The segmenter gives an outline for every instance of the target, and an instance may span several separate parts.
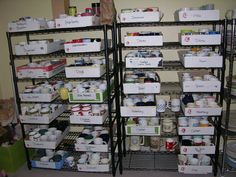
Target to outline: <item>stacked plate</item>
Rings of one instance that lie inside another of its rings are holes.
[[[226,154],[227,154],[226,159],[226,160],[228,164],[229,165],[234,168],[236,168],[236,140],[232,141],[231,141],[227,143]]]

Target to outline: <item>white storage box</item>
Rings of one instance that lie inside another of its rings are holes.
[[[158,82],[154,82],[152,83],[123,83],[123,87],[125,95],[126,94],[133,94],[146,93],[153,94],[160,93],[160,83]]]
[[[214,108],[210,107],[198,108],[189,108],[184,106],[186,105],[182,104],[181,105],[181,106],[185,116],[220,116],[222,111],[222,107],[219,106]]]
[[[66,77],[69,78],[80,78],[101,77],[105,72],[105,65],[93,65],[91,66],[67,66],[65,69]]]
[[[125,60],[126,68],[162,68],[163,66],[163,58],[161,57],[152,57],[148,58],[132,57],[125,57]]]
[[[139,116],[143,117],[150,116],[155,117],[156,115],[156,106],[121,106],[121,115],[122,117],[126,117],[130,116],[133,117]]]
[[[188,52],[186,51],[178,51],[180,60],[186,69],[187,68],[222,68],[223,64],[223,57],[221,56],[182,56]]]
[[[120,13],[120,22],[124,23],[137,22],[159,22],[161,19],[161,12],[157,11],[154,11],[150,12],[134,12]]]
[[[103,115],[99,116],[84,116],[70,115],[70,123],[73,124],[90,124],[88,125],[95,124],[103,124],[108,115],[108,112],[105,112]]]
[[[75,150],[78,151],[85,151],[92,152],[90,151],[95,152],[108,152],[109,148],[109,143],[107,144],[95,145],[97,144],[81,144],[75,143]]]
[[[28,139],[26,139],[24,140],[25,144],[26,147],[29,148],[47,149],[56,149],[56,148],[59,144],[64,138],[69,131],[69,127],[67,127],[60,137],[55,141],[32,141]]]
[[[215,145],[211,146],[181,146],[180,149],[181,154],[215,154]]]
[[[50,102],[57,98],[59,95],[57,91],[56,91],[52,93],[44,93],[46,94],[42,93],[21,93],[19,94],[20,96],[21,101],[26,102]]]
[[[213,126],[210,126],[206,127],[178,127],[178,134],[181,135],[213,135],[214,133],[214,128]]]
[[[178,72],[179,78],[183,92],[220,92],[221,88],[221,82],[218,80],[201,80],[183,81],[182,78],[182,72]],[[199,72],[188,72],[192,75],[190,76],[198,76],[202,77],[205,73],[206,74],[205,72],[201,72],[197,71]]]
[[[55,169],[61,169],[63,167],[64,161],[65,160],[62,160],[58,162],[52,162],[48,161],[50,162],[45,162],[33,160],[31,160],[31,166],[34,168],[40,168]]]
[[[216,21],[220,19],[220,14],[219,10],[189,10],[179,11],[180,10],[176,11],[174,15],[175,19],[175,21]]]
[[[47,54],[64,49],[64,40],[56,40],[53,42],[43,43],[37,42],[39,43],[23,44],[19,44],[15,45],[15,54],[18,55],[32,55],[43,54]]]
[[[31,31],[45,29],[47,28],[47,24],[46,19],[31,19],[33,20],[29,19],[31,20],[24,20],[26,21],[20,20],[21,21],[12,22],[8,23],[8,31],[10,32],[14,32]]]
[[[36,67],[31,67],[27,65],[20,66],[16,68],[18,78],[49,78],[59,73],[64,70],[66,63],[66,59],[62,59],[64,60],[60,60],[56,63],[48,66]]]
[[[21,115],[19,116],[21,123],[25,123],[42,124],[49,124],[51,122],[61,114],[67,109],[67,106],[65,105],[57,105],[59,106],[57,110],[56,108],[56,111],[51,113],[52,114],[47,115],[43,115],[39,116],[40,115],[35,116],[29,115]]]
[[[154,35],[150,36],[125,36],[124,39],[124,45],[127,46],[162,46],[163,44],[163,35]]]
[[[84,164],[77,164],[77,167],[78,171],[91,172],[108,172],[109,170],[110,165],[108,164],[100,164],[96,165]]]
[[[156,136],[160,135],[161,131],[161,127],[160,125],[156,126],[148,126],[132,125],[127,125],[125,126],[126,130],[126,135],[133,135],[148,136]]]
[[[220,45],[221,43],[221,34],[194,34],[190,35],[179,35],[180,37],[180,41],[181,45]]]
[[[56,27],[57,28],[68,28],[81,27],[92,26],[99,25],[99,17],[95,16],[81,16],[75,17],[69,16],[65,18],[61,18],[55,19]]]
[[[195,165],[197,166],[191,165],[178,165],[178,171],[179,173],[190,174],[205,174],[212,173],[212,165],[206,166],[199,166]]]
[[[104,49],[104,42],[103,40],[100,42],[95,42],[97,41],[85,43],[72,43],[68,42],[64,44],[65,52],[68,53],[74,53],[91,52],[98,52]]]

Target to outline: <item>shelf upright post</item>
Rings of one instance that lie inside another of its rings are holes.
[[[119,64],[118,60],[117,40],[117,24],[115,21],[113,24],[112,38],[113,40],[113,48],[114,52],[113,52],[114,74],[115,96],[116,113],[117,129],[117,139],[118,149],[118,153],[119,169],[121,175],[123,173],[122,156],[122,141],[121,124],[120,107],[120,93],[119,86],[120,82],[119,75]]]
[[[7,36],[9,52],[10,62],[12,74],[13,88],[13,95],[17,105],[17,111],[20,115],[21,114],[21,110],[20,101],[19,92],[17,83],[18,79],[16,76],[15,64],[14,60],[15,60],[13,53],[11,37],[12,37],[11,33],[7,32],[6,34]],[[26,155],[28,169],[31,169],[31,165],[30,160],[28,149],[27,149],[24,144],[24,147]],[[27,138],[24,130],[24,124],[20,124],[21,126],[21,128],[23,139]]]
[[[223,137],[224,138],[223,142],[223,146],[222,163],[221,176],[224,176],[225,172],[225,168],[226,152],[228,136],[228,127],[230,115],[231,99],[231,92],[233,73],[234,53],[234,46],[235,28],[235,19],[231,20],[227,20],[226,24],[227,26],[229,22],[231,25],[231,29],[230,27],[231,32],[230,45],[229,65],[229,71],[227,87],[227,91],[226,108],[225,125],[225,129]],[[226,29],[226,39],[227,37],[227,27]],[[224,48],[227,48],[227,44],[226,42],[226,47]]]
[[[118,38],[119,54],[119,64],[120,80],[120,86],[121,102],[122,102],[124,96],[123,93],[123,68],[122,51],[122,39],[121,24],[116,25],[118,26]],[[123,150],[123,154],[125,158],[126,155],[126,140],[125,142],[126,136],[125,124],[125,120],[123,117],[121,121],[122,123],[121,122],[122,130],[122,138]]]
[[[109,53],[108,36],[108,26],[106,25],[103,26],[104,40],[104,53],[106,64],[106,78],[107,84],[108,104],[108,112],[109,128],[109,132],[111,147],[111,159],[112,173],[114,177],[116,172],[115,163],[115,159],[114,155],[115,151],[113,139],[113,132],[112,115],[112,108],[111,91],[111,84],[110,79],[109,58]]]

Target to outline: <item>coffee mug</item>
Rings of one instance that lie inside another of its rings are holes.
[[[165,111],[167,104],[165,100],[163,99],[157,99],[156,103],[158,104],[156,104],[157,108],[157,112],[165,112]]]
[[[170,138],[167,138],[166,141],[165,146],[167,151],[174,151],[177,144],[177,143],[174,139]]]
[[[175,112],[179,112],[180,110],[180,99],[176,98],[172,99],[171,100],[171,104],[170,105],[171,111]]]
[[[173,131],[175,127],[172,119],[164,119],[163,121],[162,128],[163,132],[169,133]]]
[[[161,140],[159,136],[151,136],[150,139],[150,147],[151,151],[159,151],[161,146]]]
[[[145,144],[144,143],[143,138],[143,136],[130,136],[130,150],[135,151],[139,151],[141,147],[141,145]]]

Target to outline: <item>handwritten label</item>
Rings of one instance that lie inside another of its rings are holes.
[[[73,93],[73,97],[76,99],[81,100],[95,100],[96,98],[96,93]]]

